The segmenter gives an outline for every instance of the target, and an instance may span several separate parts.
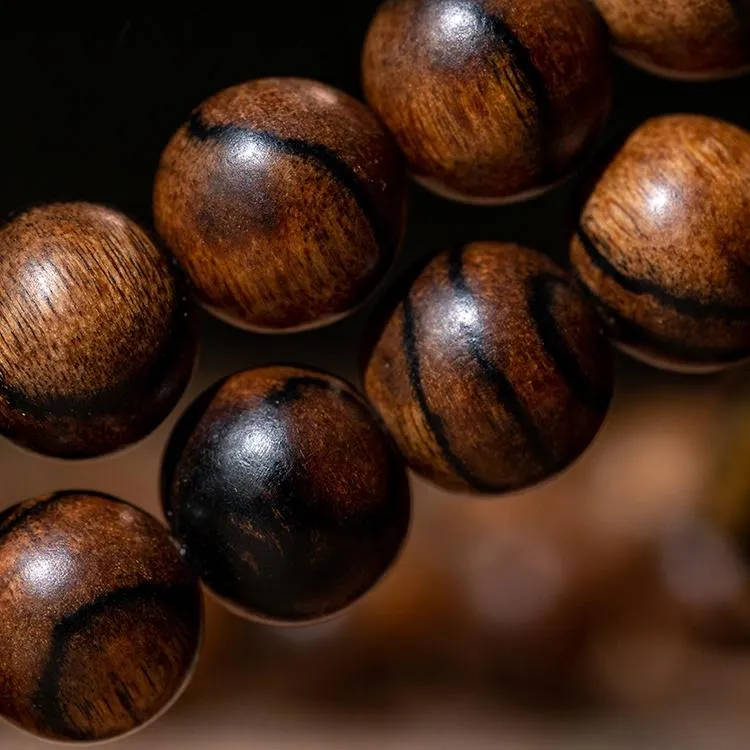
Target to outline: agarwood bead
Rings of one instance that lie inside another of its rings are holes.
[[[641,68],[664,77],[691,80],[704,80],[728,77],[750,70],[750,0],[593,0],[611,33],[615,50],[624,58]]]
[[[417,180],[446,197],[475,202],[497,203],[528,196],[562,179],[585,153],[601,131],[609,111],[611,87],[606,37],[602,23],[587,0],[391,0],[383,3],[368,32],[363,53],[363,80],[366,98],[394,134]]]
[[[612,389],[612,357],[595,315],[565,275],[546,256],[515,245],[485,242],[459,247],[433,258],[393,312],[371,354],[365,370],[365,391],[414,470],[447,489],[496,493],[524,488],[565,468],[587,447],[599,428],[606,413]]]
[[[182,394],[193,368],[195,346],[190,308],[172,261],[160,251],[142,229],[116,210],[87,203],[65,203],[34,208],[16,217],[0,230],[0,432],[16,442],[38,452],[66,458],[82,458],[106,453],[143,438],[165,418]]]
[[[696,371],[718,369],[750,356],[750,133],[727,123],[696,115],[676,115],[651,119],[633,133],[600,178],[583,211],[578,230],[571,244],[571,258],[576,274],[597,305],[611,337],[626,351],[648,362],[669,369]]]
[[[219,382],[196,401],[177,426],[164,460],[163,497],[165,514],[186,555],[209,589],[234,608],[256,619],[295,622],[325,617],[343,608],[370,589],[392,563],[407,533],[410,511],[409,489],[401,459],[365,402],[347,384],[323,372],[278,366],[244,371]]]
[[[0,515],[0,714],[22,728],[45,739],[90,742],[112,738],[136,729],[167,708],[185,686],[197,657],[200,639],[202,612],[200,587],[161,524],[140,509],[109,496],[85,491],[60,492],[20,503]]]
[[[341,317],[363,302],[387,271],[403,236],[405,217],[405,173],[401,157],[391,139],[370,109],[342,92],[313,81],[288,78],[256,80],[224,90],[202,103],[174,136],[163,153],[153,192],[156,227],[189,274],[199,298],[212,312],[234,324],[257,330],[288,330],[323,325]]]

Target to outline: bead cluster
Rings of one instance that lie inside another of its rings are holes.
[[[198,580],[230,607],[247,616],[276,623],[300,623],[334,615],[366,593],[393,563],[408,532],[411,502],[405,466],[448,490],[497,494],[526,488],[564,470],[589,446],[606,416],[614,381],[609,339],[626,352],[665,368],[693,371],[725,368],[750,356],[750,134],[733,125],[695,114],[654,118],[637,129],[602,173],[584,207],[570,248],[571,275],[534,250],[499,242],[472,242],[435,254],[378,327],[362,373],[364,395],[331,374],[294,366],[267,366],[229,376],[198,397],[177,424],[163,460],[162,499],[170,533],[145,513],[119,500],[88,491],[60,492],[20,503],[0,515],[0,712],[13,723],[50,740],[95,741],[126,734],[161,713],[184,687],[199,650],[202,606]],[[163,151],[154,186],[154,237],[113,208],[84,203],[42,205],[15,216],[0,230],[0,433],[29,450],[66,459],[102,456],[141,439],[163,421],[183,393],[193,367],[196,346],[190,292],[214,314],[237,326],[271,333],[323,326],[356,310],[384,280],[405,233],[407,173],[440,195],[479,204],[521,200],[563,180],[591,151],[607,119],[611,95],[606,26],[618,52],[640,65],[673,76],[714,78],[739,73],[750,65],[749,18],[731,3],[690,0],[656,3],[627,0],[387,0],[371,23],[362,54],[366,105],[321,83],[299,79],[263,79],[228,88],[197,106]]]

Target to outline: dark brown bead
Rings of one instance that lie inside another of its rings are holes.
[[[394,560],[406,535],[410,512],[408,484],[401,459],[363,400],[346,383],[322,372],[279,366],[244,371],[221,381],[193,404],[176,428],[165,458],[163,485],[165,514],[187,557],[209,588],[228,604],[257,619],[296,622],[320,618],[339,611],[369,590]]]
[[[391,0],[383,3],[370,28],[364,48],[363,78],[366,97],[396,137],[417,179],[440,194],[461,200],[496,203],[537,192],[562,179],[599,136],[609,111],[611,86],[606,38],[603,26],[587,0]]]
[[[750,134],[732,125],[702,116],[678,115],[651,119],[635,131],[605,171],[584,209],[571,249],[571,260],[578,277],[599,308],[611,337],[630,353],[653,364],[670,369],[693,371],[721,369],[750,355]]]
[[[67,458],[89,457],[116,450],[147,435],[167,416],[183,392],[192,371],[195,346],[189,305],[172,263],[134,222],[110,208],[86,203],[68,203],[35,208],[18,216],[0,230],[0,431],[14,441],[41,453]]]
[[[405,182],[403,162],[392,140],[375,117],[363,104],[341,92],[314,81],[281,78],[252,81],[220,92],[199,106],[165,149],[155,183],[154,209],[157,228],[188,273],[201,300],[212,312],[237,325],[260,330],[285,330],[323,325],[341,317],[363,302],[387,271],[401,241],[405,219]]]
[[[28,731],[46,739],[89,742],[107,739],[132,731],[165,710],[185,686],[197,657],[200,639],[202,611],[199,585],[160,523],[136,507],[96,492],[61,492],[20,503],[0,515],[0,711],[4,717]]]
[[[620,55],[639,67],[661,76],[691,80],[714,79],[737,75],[750,69],[750,0],[593,0],[611,32],[615,49]]]
[[[487,242],[471,244],[437,256],[423,271],[393,313],[374,348],[365,372],[365,391],[414,470],[447,489],[496,493],[524,488],[565,468],[587,447],[601,425],[609,403],[612,385],[611,354],[593,313],[565,275],[548,258],[519,246]]]

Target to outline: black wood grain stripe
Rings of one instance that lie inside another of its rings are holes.
[[[353,197],[370,228],[376,243],[381,250],[381,261],[387,263],[395,253],[395,240],[386,229],[376,209],[370,193],[352,168],[337,154],[325,145],[296,138],[284,138],[271,132],[228,124],[211,124],[206,122],[199,108],[193,112],[187,123],[187,134],[200,141],[212,141],[229,142],[240,139],[250,140],[262,146],[282,152],[292,156],[311,161],[324,169]]]
[[[68,490],[56,492],[22,509],[15,505],[5,510],[0,516],[0,543],[15,530],[30,520],[44,515],[51,507],[72,497],[91,495],[91,491],[83,490]],[[131,505],[127,502],[114,497],[96,492],[96,496],[124,505]]]
[[[72,723],[60,703],[60,684],[62,679],[67,648],[72,637],[85,630],[98,615],[137,602],[152,602],[154,606],[169,606],[180,612],[199,611],[198,594],[187,589],[149,583],[142,583],[132,587],[120,588],[102,595],[56,623],[53,630],[48,657],[41,675],[32,701],[40,718],[52,733],[73,740],[84,741],[91,738]],[[199,631],[196,620],[196,640]]]
[[[509,412],[520,428],[535,459],[541,466],[547,468],[555,465],[532,417],[522,402],[510,381],[502,370],[493,363],[487,355],[479,331],[473,330],[467,338],[467,345],[472,356],[478,364],[485,379],[494,388],[503,407]],[[477,305],[463,272],[463,248],[457,247],[452,250],[448,257],[448,275],[456,295],[470,305]]]
[[[530,278],[529,312],[545,351],[577,400],[593,411],[599,413],[606,411],[613,395],[610,387],[604,390],[591,381],[581,367],[577,357],[569,347],[565,337],[560,331],[553,313],[555,288],[568,288],[568,282],[551,274],[541,274]],[[602,356],[611,356],[607,350]]]
[[[672,309],[681,314],[700,320],[720,318],[728,321],[745,322],[750,321],[750,307],[728,305],[718,301],[703,301],[685,296],[674,295],[656,283],[647,279],[632,277],[622,271],[608,259],[609,252],[600,238],[594,239],[583,226],[579,226],[577,236],[589,259],[600,272],[617,282],[623,289],[634,294],[652,296],[661,304]]]
[[[441,416],[430,407],[422,382],[421,371],[416,334],[416,326],[414,312],[410,297],[406,296],[402,304],[403,318],[403,340],[410,385],[419,405],[420,409],[435,440],[444,457],[453,471],[465,482],[470,486],[484,492],[501,492],[507,488],[489,484],[476,475],[472,471],[453,450]]]
[[[750,355],[750,349],[732,347],[692,346],[661,335],[625,317],[602,301],[587,285],[583,279],[577,277],[579,287],[598,312],[601,318],[607,322],[610,336],[616,342],[638,348],[645,348],[657,356],[673,357],[687,362],[711,364],[733,363]]]

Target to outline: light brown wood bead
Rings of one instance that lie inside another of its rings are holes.
[[[43,205],[18,215],[0,230],[0,433],[37,452],[67,458],[81,458],[111,452],[146,436],[166,417],[181,395],[192,373],[195,345],[190,307],[172,261],[156,247],[146,233],[127,217],[108,207],[85,203]]]
[[[105,495],[83,491],[60,492],[20,503],[0,515],[0,714],[23,729],[49,740],[90,742],[112,738],[134,730],[167,708],[186,684],[196,659],[200,640],[202,612],[200,587],[162,525],[140,509]]]
[[[750,70],[750,0],[592,0],[610,29],[615,50],[633,64],[655,74],[671,78],[694,80],[714,79],[737,75]]]
[[[611,86],[606,36],[602,23],[587,0],[389,0],[382,4],[369,29],[363,53],[363,82],[367,100],[394,134],[417,180],[444,196],[474,202],[498,203],[536,193],[565,177],[596,140],[609,113]]]
[[[593,312],[563,272],[541,254],[515,245],[486,242],[470,244],[437,256],[419,276],[391,316],[371,354],[365,373],[365,392],[414,470],[445,488],[497,494],[529,486],[560,471],[577,458],[595,436],[606,413],[612,389],[612,355]]]
[[[257,330],[281,331],[324,325],[343,316],[362,303],[383,278],[400,244],[405,222],[405,178],[402,160],[391,138],[371,111],[350,96],[317,82],[288,78],[255,80],[222,91],[201,104],[171,140],[163,154],[154,188],[154,211],[158,231],[185,268],[202,302],[214,313],[234,324]]]
[[[702,371],[720,369],[750,356],[750,133],[727,123],[697,115],[677,115],[650,119],[633,133],[601,177],[585,207],[571,247],[571,262],[579,279],[597,305],[611,337],[625,350],[648,362],[671,370]]]

